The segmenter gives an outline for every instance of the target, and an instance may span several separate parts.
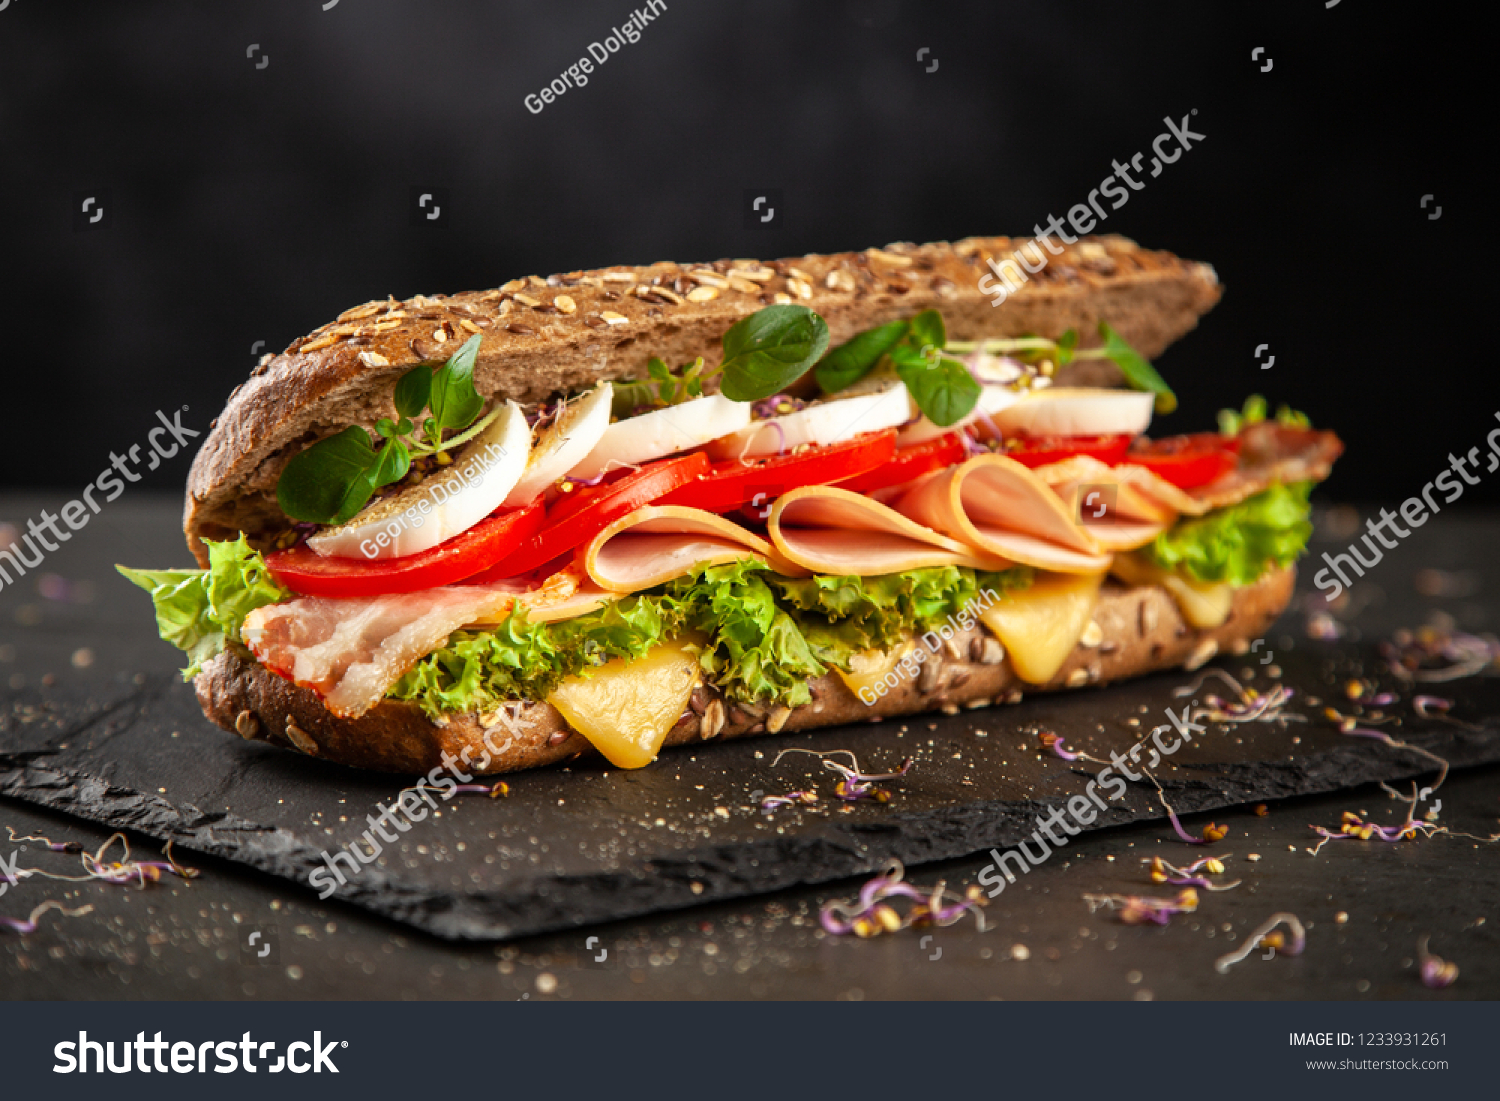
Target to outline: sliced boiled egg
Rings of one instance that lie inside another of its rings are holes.
[[[307,542],[320,555],[377,560],[412,555],[428,550],[469,529],[502,505],[526,468],[530,449],[530,430],[520,406],[510,400],[489,425],[455,454],[451,463],[415,485],[375,501],[346,524],[316,533]]]
[[[590,454],[609,427],[612,398],[612,383],[605,381],[576,401],[563,407],[550,427],[544,430],[534,443],[526,470],[504,503],[510,507],[519,507],[530,503],[550,485],[568,473]]]
[[[912,418],[912,409],[906,386],[897,383],[880,391],[851,397],[820,401],[802,409],[753,422],[747,427],[716,442],[710,450],[718,458],[754,458],[788,451],[804,444],[826,446],[849,439],[861,433],[899,426]]]
[[[717,394],[694,399],[609,424],[593,448],[568,474],[575,479],[591,479],[609,469],[636,465],[703,445],[744,428],[750,421],[752,407]]]
[[[924,416],[902,430],[898,438],[898,446],[907,447],[938,437],[994,415],[1018,401],[1034,390],[1050,385],[1050,379],[1009,357],[982,354],[970,361],[971,372],[981,384],[981,392],[973,410],[954,424],[946,427],[940,426]]]
[[[991,416],[1003,433],[1022,433],[1033,436],[1068,435],[1143,434],[1150,425],[1155,395],[1148,392],[1091,388],[1052,387],[1029,393]]]

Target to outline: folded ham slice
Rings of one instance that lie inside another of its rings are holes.
[[[353,599],[305,597],[255,610],[245,620],[241,638],[266,667],[319,695],[333,714],[346,718],[358,718],[381,700],[390,686],[418,660],[442,646],[453,632],[467,623],[511,609],[517,595],[479,586],[453,586],[412,593]]]
[[[1112,551],[1132,550],[1146,545],[1175,521],[1178,510],[1158,498],[1154,491],[1159,483],[1172,493],[1184,496],[1182,492],[1145,468],[1130,466],[1111,466],[1089,456],[1077,455],[1066,460],[1037,467],[1034,471],[1061,499],[1070,516],[1077,517],[1088,532],[1103,548]],[[1103,493],[1093,497],[1098,487],[1107,487]]]
[[[606,527],[584,550],[583,565],[592,581],[602,589],[619,593],[635,592],[671,581],[700,565],[718,565],[754,557],[767,562],[779,572],[799,577],[806,572],[784,558],[769,542],[724,518],[692,507],[666,505],[642,507]]]
[[[900,499],[896,509],[914,520],[982,551],[1020,564],[1064,573],[1096,573],[1107,569],[1112,557],[1086,530],[1075,523],[1063,502],[1032,470],[1010,458],[994,454],[976,456],[929,479]]]
[[[789,491],[774,503],[767,521],[769,534],[774,546],[785,558],[812,572],[834,575],[872,576],[920,568],[952,565],[995,570],[1007,568],[1014,563],[937,533],[867,496],[830,486],[808,486]]]

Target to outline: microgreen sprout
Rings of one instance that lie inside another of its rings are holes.
[[[1423,984],[1432,989],[1440,989],[1451,985],[1457,979],[1459,972],[1457,965],[1429,952],[1428,948],[1430,937],[1424,935],[1418,947],[1420,977]]]
[[[955,354],[981,351],[991,354],[1012,356],[1024,363],[1040,365],[1043,374],[1050,375],[1055,369],[1075,361],[1095,359],[1113,362],[1129,386],[1134,389],[1153,393],[1155,397],[1155,412],[1165,414],[1174,411],[1177,405],[1176,397],[1154,367],[1104,321],[1097,328],[1103,344],[1095,348],[1078,349],[1078,331],[1069,328],[1058,341],[1034,336],[985,340],[976,342],[947,342],[946,350]]]
[[[881,803],[889,802],[890,794],[887,790],[876,786],[876,782],[904,777],[914,765],[914,759],[909,757],[902,760],[895,771],[875,774],[863,774],[854,753],[848,750],[816,751],[793,747],[781,750],[771,765],[775,767],[787,753],[806,753],[820,758],[824,768],[837,773],[841,776],[834,789],[834,797],[850,803],[868,798]],[[846,756],[850,762],[846,765],[831,759],[835,756]]]
[[[1480,636],[1454,630],[1450,620],[1422,627],[1414,631],[1398,630],[1391,639],[1379,645],[1392,673],[1404,680],[1428,683],[1446,682],[1475,675],[1495,665],[1500,659],[1500,640],[1492,635]]]
[[[1222,974],[1235,964],[1242,961],[1259,948],[1272,948],[1285,955],[1298,956],[1304,951],[1306,940],[1305,928],[1295,914],[1287,912],[1280,912],[1273,915],[1248,935],[1244,944],[1238,949],[1215,960],[1215,970]],[[1284,923],[1291,935],[1289,940],[1282,934],[1273,930]]]
[[[23,837],[17,837],[12,827],[6,826],[10,843],[15,844],[34,842],[40,842],[51,851],[73,855],[82,854],[85,850],[83,845],[78,842],[54,842],[44,836],[38,835],[30,835]]]
[[[31,934],[37,930],[40,917],[49,910],[55,910],[67,917],[83,916],[93,911],[93,905],[87,905],[74,909],[68,909],[56,900],[47,900],[32,910],[27,919],[0,917],[0,924],[23,936]]]
[[[967,913],[973,913],[980,932],[986,931],[981,909],[988,901],[977,885],[970,885],[962,895],[949,890],[943,880],[930,889],[905,882],[903,863],[893,858],[881,873],[869,881],[861,888],[857,901],[848,902],[836,901],[825,904],[820,911],[820,924],[826,932],[838,936],[851,934],[866,938],[915,926],[945,927],[956,923]],[[904,914],[885,900],[905,897],[910,903]]]
[[[1168,925],[1173,915],[1196,911],[1199,901],[1196,889],[1186,886],[1173,898],[1160,898],[1144,896],[1084,894],[1083,898],[1089,906],[1091,913],[1103,908],[1118,912],[1120,921],[1125,924],[1145,924]]]
[[[123,884],[136,880],[143,888],[148,881],[157,882],[166,874],[172,874],[184,879],[192,879],[201,874],[198,870],[185,867],[177,863],[171,852],[172,842],[168,842],[164,851],[168,861],[138,861],[130,859],[130,846],[123,833],[115,833],[94,854],[84,853],[81,858],[89,879],[95,879],[114,884]],[[122,860],[105,862],[104,854],[109,851],[118,839],[123,848]]]
[[[480,784],[459,784],[454,786],[452,790],[456,793],[466,793],[483,794],[493,799],[510,794],[509,785],[503,781],[498,781],[492,785]]]
[[[1082,758],[1083,754],[1068,750],[1063,739],[1057,734],[1050,732],[1043,732],[1040,736],[1041,743],[1056,756],[1067,761],[1073,761]]]
[[[373,446],[367,429],[353,425],[316,443],[294,456],[282,471],[277,484],[277,500],[284,513],[296,520],[325,524],[342,524],[358,513],[379,488],[405,478],[414,460],[434,455],[441,464],[451,450],[478,435],[500,414],[499,408],[481,419],[485,402],[474,386],[473,373],[481,341],[477,333],[456,350],[440,368],[422,364],[406,372],[396,383],[392,397],[398,420],[382,416],[374,428],[380,447]]]
[[[1184,868],[1179,868],[1157,856],[1152,857],[1150,865],[1150,877],[1153,883],[1194,887],[1211,891],[1226,891],[1238,886],[1242,882],[1238,880],[1225,884],[1216,884],[1207,877],[1224,874],[1225,869],[1224,860],[1229,858],[1227,853],[1223,858],[1213,857],[1200,859]]]
[[[813,791],[803,790],[791,792],[784,796],[766,795],[760,800],[759,808],[769,815],[782,807],[800,805],[812,805],[818,802],[818,794]]]

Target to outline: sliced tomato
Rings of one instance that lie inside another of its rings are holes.
[[[693,481],[709,469],[708,460],[700,451],[651,463],[613,481],[573,491],[554,505],[544,526],[510,554],[473,579],[476,584],[525,575],[586,543],[611,523]]]
[[[748,504],[759,509],[788,490],[799,486],[827,484],[863,474],[890,461],[895,453],[896,429],[886,429],[861,435],[839,443],[776,456],[765,460],[732,460],[716,464],[700,478],[664,497],[657,503],[693,507],[716,513],[726,513]]]
[[[1004,454],[1028,467],[1033,468],[1065,460],[1078,455],[1084,455],[1110,465],[1122,460],[1130,448],[1132,436],[1128,434],[1107,434],[1109,435],[1016,437],[1009,442]]]
[[[1139,440],[1123,461],[1145,467],[1179,488],[1188,489],[1210,484],[1234,470],[1237,464],[1240,441],[1238,437],[1227,437],[1211,432],[1170,437],[1155,441]]]
[[[545,512],[539,500],[522,508],[491,515],[469,529],[422,553],[384,560],[320,555],[304,545],[266,555],[267,567],[282,585],[302,595],[340,598],[363,597],[419,591],[461,582],[507,556],[542,526]]]
[[[902,484],[929,472],[957,464],[965,458],[967,451],[962,432],[953,432],[907,447],[897,449],[889,461],[865,473],[837,483],[839,488],[867,494],[890,486]]]

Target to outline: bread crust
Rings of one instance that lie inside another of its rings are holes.
[[[1222,294],[1212,267],[1106,235],[1067,245],[996,307],[978,284],[1024,240],[992,237],[764,262],[723,260],[697,265],[666,262],[513,280],[494,290],[371,302],[350,310],[255,368],[250,379],[235,390],[199,451],[189,476],[183,528],[195,557],[208,566],[203,540],[277,531],[288,523],[275,501],[275,485],[286,462],[306,446],[351,424],[372,427],[380,417],[396,416],[391,395],[398,376],[416,364],[440,362],[474,333],[483,335],[474,382],[485,397],[533,402],[606,379],[638,377],[651,355],[675,365],[701,355],[711,363],[718,359],[719,338],[735,321],[777,300],[803,303],[825,317],[835,345],[872,326],[930,308],[940,309],[954,340],[1037,334],[1055,338],[1076,327],[1084,345],[1097,342],[1096,323],[1108,322],[1149,359],[1190,329]],[[1073,382],[1108,383],[1115,369],[1101,360]]]
[[[1008,656],[998,659],[992,636],[982,624],[958,632],[923,663],[919,675],[906,680],[872,706],[865,705],[834,672],[809,682],[814,702],[794,709],[728,703],[707,686],[695,690],[692,709],[666,737],[669,746],[783,731],[795,731],[935,710],[1015,701],[1020,694],[1104,684],[1175,666],[1197,667],[1217,653],[1241,651],[1275,621],[1292,598],[1295,570],[1274,568],[1253,585],[1236,590],[1230,617],[1216,629],[1194,629],[1185,622],[1169,593],[1157,586],[1125,587],[1112,580],[1105,582],[1094,616],[1102,637],[1096,646],[1079,644],[1047,685],[1027,685],[1017,679]],[[415,704],[386,700],[356,721],[331,715],[316,695],[269,672],[245,652],[228,651],[211,661],[194,682],[204,714],[220,726],[243,736],[357,767],[411,774],[427,773],[443,764],[443,758],[482,760],[487,727],[495,747],[506,746],[484,772],[492,775],[542,766],[597,751],[547,703],[527,703],[522,708],[514,737],[497,715],[460,714],[441,726],[430,722]]]

